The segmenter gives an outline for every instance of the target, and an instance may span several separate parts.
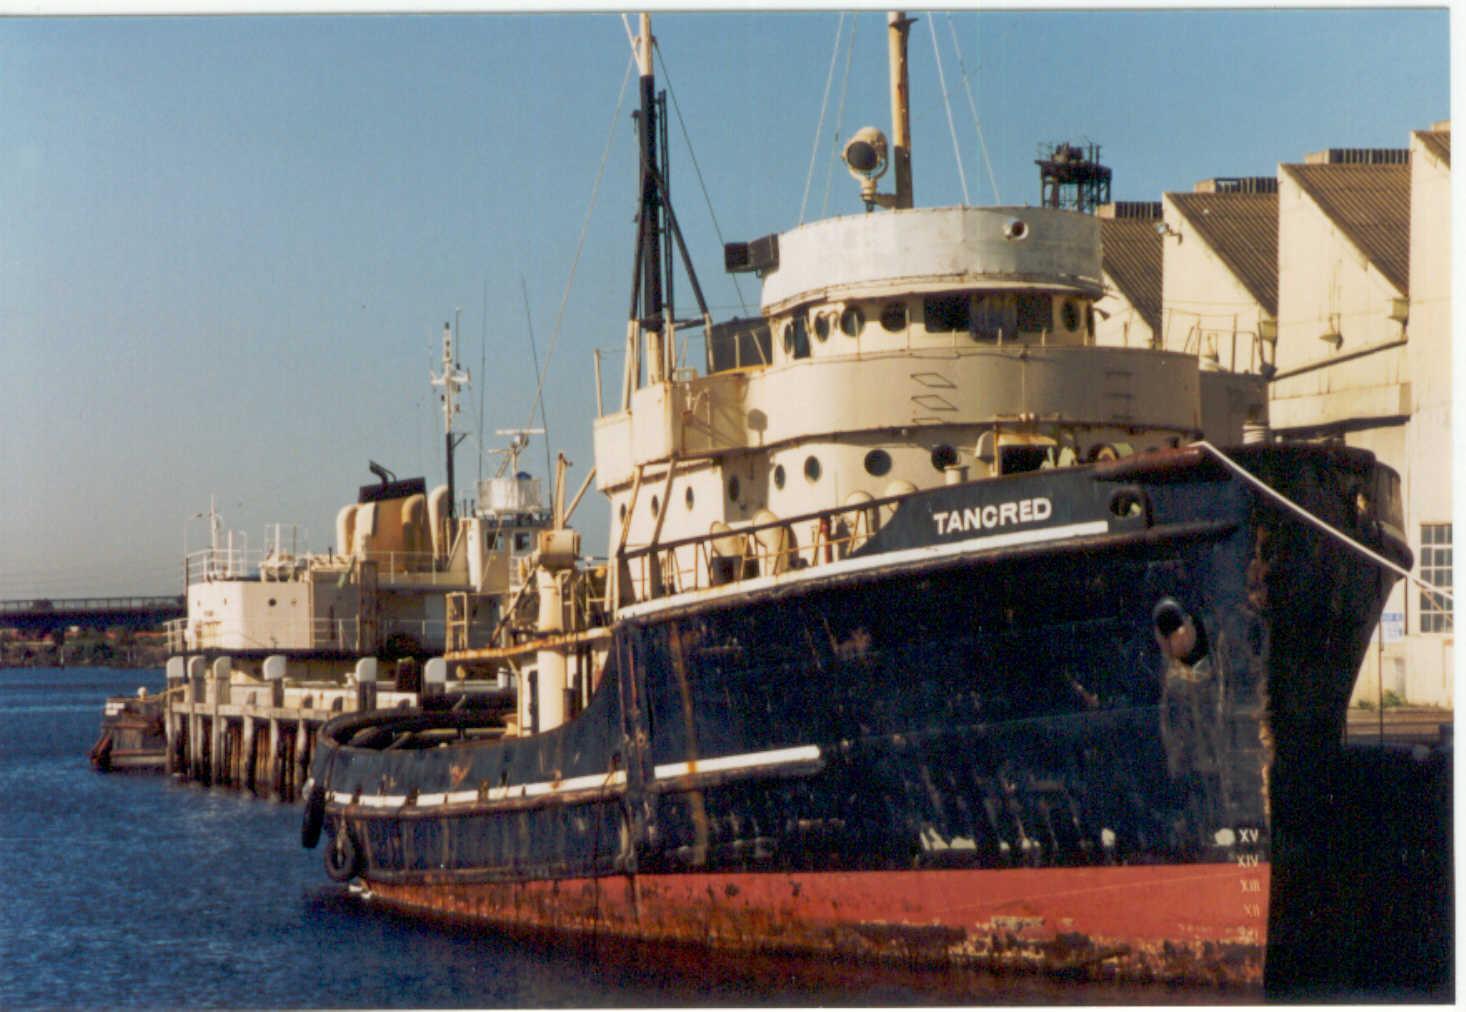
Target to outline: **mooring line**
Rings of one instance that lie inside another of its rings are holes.
[[[1378,564],[1398,574],[1427,592],[1438,596],[1446,601],[1453,602],[1453,596],[1451,592],[1413,575],[1409,571],[1355,540],[1306,510],[1247,471],[1208,441],[1200,440],[1190,445],[1206,450],[1225,466],[1253,485],[1284,505],[1311,524],[1356,550]]]

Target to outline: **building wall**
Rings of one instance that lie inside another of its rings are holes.
[[[1163,243],[1162,345],[1165,349],[1205,355],[1215,350],[1220,366],[1245,372],[1256,367],[1249,365],[1254,338],[1266,313],[1260,304],[1188,222],[1167,193],[1163,202],[1164,221],[1175,234],[1167,235]],[[1236,358],[1231,354],[1235,335]]]
[[[1399,417],[1409,413],[1406,354],[1402,345],[1355,357],[1360,352],[1402,341],[1405,325],[1389,316],[1406,294],[1391,284],[1286,171],[1279,171],[1279,310],[1277,326],[1276,375],[1272,385],[1271,423],[1275,430],[1309,429],[1353,419]],[[1398,469],[1404,466],[1402,445],[1400,455],[1386,461]],[[1339,334],[1338,342],[1322,339],[1326,334]]]
[[[1410,381],[1410,418],[1405,437],[1404,497],[1408,535],[1417,560],[1417,575],[1423,562],[1422,526],[1452,523],[1451,336],[1450,166],[1412,136],[1409,339],[1406,351]],[[1406,639],[1405,695],[1408,699],[1452,705],[1454,631],[1422,631],[1422,593],[1411,587],[1404,608],[1410,635]]]
[[[1155,334],[1140,312],[1124,295],[1109,274],[1104,273],[1105,295],[1095,302],[1095,342],[1100,345],[1123,347],[1152,347]]]
[[[1449,171],[1425,153],[1417,140],[1412,174],[1411,277],[1409,293],[1394,286],[1284,169],[1279,171],[1279,296],[1275,377],[1270,388],[1270,422],[1275,432],[1300,438],[1333,439],[1370,451],[1401,474],[1407,537],[1421,569],[1421,524],[1450,522]],[[1451,705],[1452,639],[1448,632],[1422,631],[1418,590],[1400,581],[1392,592],[1356,683],[1354,701],[1377,702],[1384,692],[1415,704]],[[1408,323],[1399,319],[1408,304]]]

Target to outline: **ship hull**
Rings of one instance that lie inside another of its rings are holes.
[[[1311,788],[1338,755],[1351,683],[1391,581],[1359,556],[1192,450],[1110,466],[1030,475],[912,494],[870,543],[841,563],[625,608],[592,704],[568,724],[539,736],[395,750],[366,745],[381,714],[342,718],[325,728],[312,770],[332,868],[391,904],[505,924],[707,944],[1154,980],[1260,985],[1268,946],[1307,913],[1271,901],[1276,843],[1304,839]],[[1400,558],[1397,478],[1357,451],[1271,448],[1242,455],[1249,469],[1336,528]]]
[[[1266,925],[1261,912],[1239,918],[1239,896],[1255,881],[1266,894],[1268,868],[1225,864],[1053,869],[651,874],[512,883],[373,884],[372,899],[398,908],[478,921],[509,929],[551,930],[774,953],[809,953],[929,967],[961,966],[1000,972],[1048,972],[1128,982],[1166,981],[1221,986],[1254,984]]]

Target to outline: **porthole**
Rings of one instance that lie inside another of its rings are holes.
[[[864,317],[862,312],[859,308],[851,306],[846,308],[840,316],[840,327],[845,336],[854,337],[858,336],[864,326]]]
[[[864,466],[867,473],[876,477],[885,476],[892,468],[892,459],[889,453],[882,449],[873,449],[866,454],[864,460]]]
[[[886,331],[894,333],[904,330],[907,324],[907,310],[905,304],[900,302],[891,302],[882,307],[880,319],[881,325]]]
[[[804,463],[804,474],[807,480],[812,483],[818,481],[821,474],[821,466],[818,459],[812,455],[807,457]]]
[[[1078,330],[1080,325],[1080,316],[1078,307],[1074,299],[1067,299],[1062,303],[1061,312],[1061,322],[1065,330],[1071,332]]]
[[[773,476],[774,484],[777,489],[782,489],[785,484],[785,469],[781,463],[774,468]]]
[[[728,496],[730,501],[736,502],[740,497],[741,486],[738,476],[734,475],[729,478],[727,485]]]
[[[823,313],[816,316],[814,320],[814,328],[816,339],[823,343],[828,337],[830,332],[830,315]]]
[[[694,506],[695,497],[693,489],[689,486],[685,491],[684,498],[685,505],[688,510],[691,510]]]
[[[275,607],[277,604],[277,600],[273,597],[268,599],[268,607]]]
[[[933,467],[938,471],[942,471],[957,464],[958,456],[956,449],[949,444],[940,444],[932,449],[930,458]]]
[[[792,322],[787,322],[782,331],[782,343],[784,351],[786,355],[792,355],[794,350],[794,326]]]

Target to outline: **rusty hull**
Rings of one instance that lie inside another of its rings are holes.
[[[1047,973],[1097,980],[1261,987],[1269,867],[1218,863],[1175,867],[1126,867],[1012,870],[634,875],[513,883],[432,882],[405,884],[367,882],[370,897],[391,906],[521,929],[532,928],[776,953],[821,954],[922,966]]]

